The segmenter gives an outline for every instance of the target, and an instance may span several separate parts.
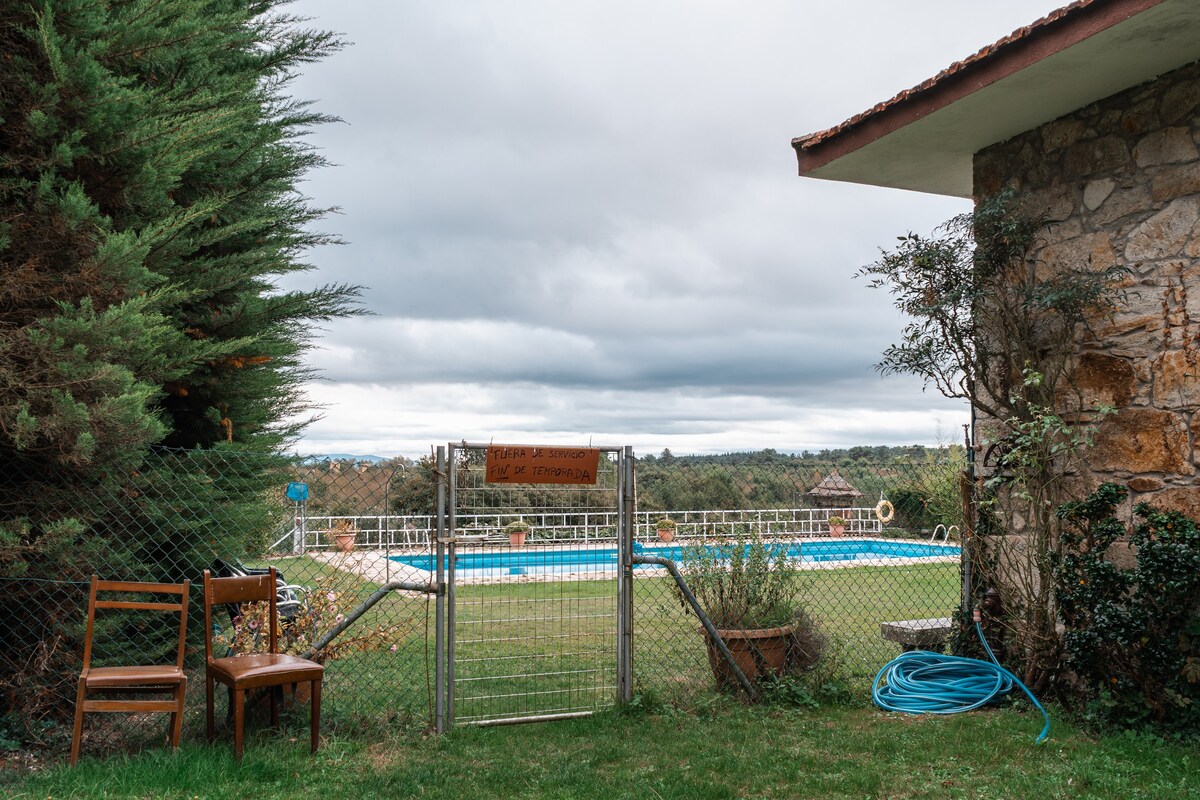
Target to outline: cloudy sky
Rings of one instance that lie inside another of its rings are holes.
[[[363,300],[374,316],[327,325],[310,360],[326,377],[308,392],[325,409],[296,447],[301,453],[420,454],[448,441],[630,445],[640,452],[696,453],[771,448],[781,451],[960,440],[967,408],[908,377],[880,377],[873,366],[904,324],[885,293],[852,276],[906,231],[926,233],[969,206],[962,200],[798,178],[790,138],[835,125],[1062,5],[1054,0],[844,0],[835,4],[803,0],[491,0],[298,0],[291,9],[354,44],[296,79],[292,93],[345,120],[310,137],[337,166],[312,174],[302,188],[318,205],[341,207],[323,226],[349,243],[311,253],[316,269],[288,286],[347,281],[367,286]]]

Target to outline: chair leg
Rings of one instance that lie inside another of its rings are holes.
[[[245,711],[245,702],[246,690],[235,690],[231,689],[234,700],[234,749],[235,761],[240,762],[243,756]]]
[[[280,728],[280,706],[282,698],[282,686],[275,686],[269,688],[270,696],[270,724],[272,729],[278,731]]]
[[[184,706],[184,701],[186,693],[186,677],[180,681],[176,688],[174,700],[176,705],[176,709],[171,715],[171,724],[169,736],[169,743],[172,750],[177,750],[180,744]]]
[[[74,767],[77,763],[80,750],[82,730],[82,722],[84,711],[84,706],[86,699],[86,684],[84,679],[80,678],[78,685],[75,712],[72,746],[70,758],[70,765]]]
[[[322,681],[318,679],[311,682],[311,705],[310,709],[311,723],[311,753],[316,753],[319,747],[320,710]]]
[[[215,682],[213,678],[206,676],[206,735],[207,739],[210,743],[214,740],[215,736],[214,703],[214,686]]]

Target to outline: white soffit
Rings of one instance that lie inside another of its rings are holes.
[[[815,178],[890,187],[968,198],[972,195],[972,156],[982,149],[1200,59],[1200,0],[1167,0],[1154,7],[967,94],[841,156],[801,174]],[[899,102],[920,108],[921,93]],[[853,135],[854,127],[831,138]]]

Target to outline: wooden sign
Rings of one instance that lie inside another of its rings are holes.
[[[488,445],[486,453],[486,483],[573,484],[596,484],[600,450],[589,448]]]

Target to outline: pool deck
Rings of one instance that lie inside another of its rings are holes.
[[[401,581],[429,585],[432,592],[436,576],[433,573],[390,560],[389,556],[400,554],[396,551],[372,550],[356,550],[346,553],[333,550],[308,551],[306,555],[320,563],[357,574],[367,580],[381,585],[395,581]],[[422,594],[414,591],[414,595]]]
[[[307,555],[318,562],[355,573],[367,580],[381,585],[392,581],[404,581],[433,586],[436,580],[436,573],[391,560],[393,556],[429,556],[429,550],[398,549],[394,550],[356,550],[346,553],[330,550],[309,551]],[[591,580],[616,580],[618,570],[590,568],[581,564],[578,571],[541,574],[505,574],[496,569],[475,576],[456,571],[455,579],[456,585],[553,582]],[[871,566],[893,566],[923,563],[942,563],[958,561],[957,551],[941,556],[860,558],[852,560],[809,562],[800,564],[802,570],[824,570]],[[917,544],[935,549],[958,550],[958,544],[930,543],[924,540],[871,537],[858,537],[835,541],[825,537],[805,537],[793,539],[782,538],[774,541],[791,544],[822,543],[841,541],[860,543],[871,541],[893,544]],[[612,550],[615,542],[581,543],[543,543],[533,542],[522,546],[523,550],[531,553],[550,550]],[[482,542],[459,543],[459,549],[468,552],[501,552],[513,548],[506,542],[488,541]],[[634,571],[635,577],[660,577],[669,574],[663,567],[643,566]],[[657,542],[650,546],[684,546],[690,543],[685,541],[667,545]]]

